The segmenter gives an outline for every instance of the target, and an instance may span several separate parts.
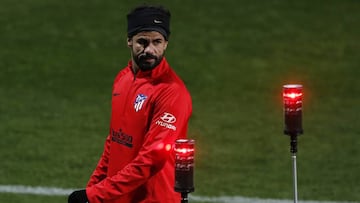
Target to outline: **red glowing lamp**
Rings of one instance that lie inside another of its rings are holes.
[[[301,100],[302,94],[302,93],[291,92],[289,93],[284,93],[284,98],[288,98],[297,100]]]
[[[181,143],[180,146],[176,146],[176,144],[174,150],[176,154],[180,155],[178,156],[183,156],[193,154],[194,150],[195,151],[193,147],[193,145],[189,145],[189,143],[185,143],[187,144],[185,146],[184,143]]]
[[[194,183],[193,179],[194,173],[194,165],[195,141],[191,139],[177,139],[174,146],[175,158],[175,185],[174,187],[175,191],[181,193],[182,203],[186,203],[188,200],[187,194],[194,191]]]
[[[298,84],[288,84],[283,86],[283,93],[284,111],[284,115],[285,125],[284,132],[286,135],[295,136],[303,133],[302,124],[302,104],[303,90],[302,85]]]

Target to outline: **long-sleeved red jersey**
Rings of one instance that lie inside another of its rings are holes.
[[[188,123],[192,110],[191,97],[184,84],[168,64],[164,57],[160,64],[151,71],[139,71],[135,76],[132,70],[132,62],[118,74],[114,82],[112,97],[112,110],[110,131],[105,143],[104,150],[96,168],[91,177],[86,188],[86,192],[90,203],[179,203],[180,195],[174,191],[174,157],[170,149],[175,140],[186,137]]]

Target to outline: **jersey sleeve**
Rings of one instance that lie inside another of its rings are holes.
[[[133,161],[127,165],[115,175],[111,177],[108,177],[96,184],[90,185],[86,189],[87,195],[90,203],[99,203],[104,200],[115,199],[134,190],[146,182],[151,177],[161,170],[172,154],[171,150],[172,146],[176,139],[186,137],[186,133],[190,116],[192,111],[192,108],[190,96],[186,89],[172,88],[168,88],[159,95],[156,100],[149,130],[145,136],[144,142],[138,154]]]

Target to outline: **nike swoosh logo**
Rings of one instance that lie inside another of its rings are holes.
[[[160,20],[156,20],[155,18],[154,23],[159,24],[163,22]]]

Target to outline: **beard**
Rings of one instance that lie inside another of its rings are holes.
[[[158,57],[150,54],[144,53],[137,55],[136,56],[133,52],[133,59],[134,61],[138,66],[141,71],[146,71],[151,70],[157,66],[158,65],[159,65],[163,57],[163,55],[162,55]],[[154,59],[152,62],[147,60]]]

